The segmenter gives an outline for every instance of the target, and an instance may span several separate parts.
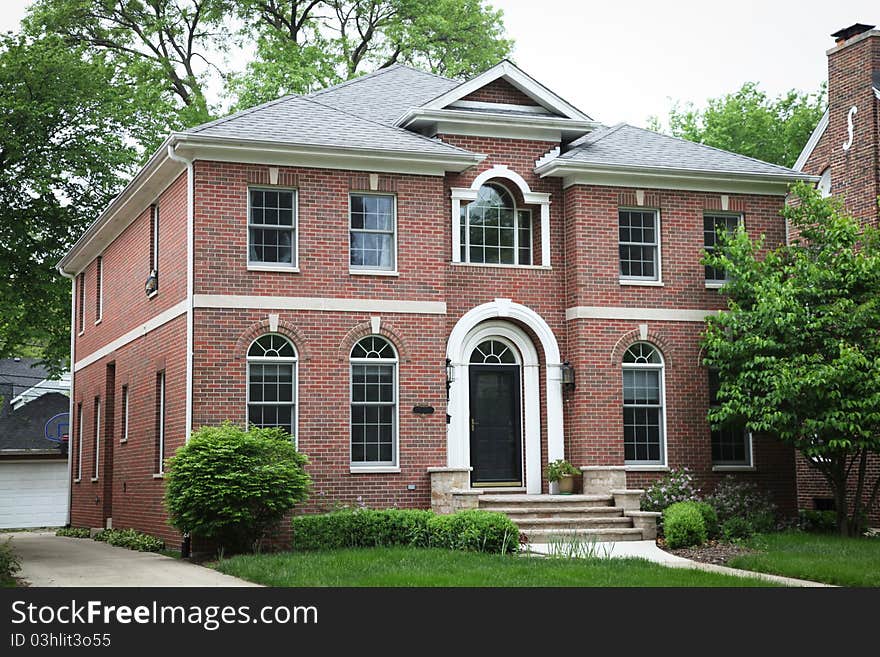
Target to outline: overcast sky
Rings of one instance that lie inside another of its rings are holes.
[[[507,32],[516,42],[513,59],[521,68],[594,118],[606,123],[625,121],[642,127],[652,115],[666,116],[673,100],[692,101],[701,106],[706,99],[736,90],[746,81],[758,81],[763,89],[774,95],[792,88],[814,92],[827,75],[825,50],[834,45],[829,33],[856,22],[880,24],[879,0],[786,0],[740,0],[723,4],[704,0],[619,0],[615,2],[596,2],[585,0],[490,0],[493,5],[504,10]],[[29,0],[0,0],[0,30],[15,30]]]

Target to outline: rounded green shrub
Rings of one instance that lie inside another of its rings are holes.
[[[716,539],[719,535],[719,522],[717,514],[714,508],[709,503],[703,502],[694,502],[702,515],[708,539]]]
[[[502,513],[475,509],[460,512],[446,516],[436,516],[430,520],[428,525],[431,545],[459,550],[498,553],[511,553],[519,550],[519,529],[511,519]]]
[[[663,513],[665,536],[668,547],[675,549],[694,546],[703,544],[707,538],[707,533],[703,514],[697,503],[691,502],[678,502],[667,507]]]
[[[291,437],[280,428],[253,428],[246,430],[227,422],[220,426],[204,427],[193,433],[188,443],[179,448],[166,467],[166,502],[171,524],[182,532],[188,532],[218,543],[222,549],[236,551],[255,548],[296,504],[307,499],[311,481],[304,469],[308,458],[296,450]]]

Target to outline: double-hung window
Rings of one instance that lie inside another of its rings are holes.
[[[350,356],[351,378],[351,401],[350,406],[351,428],[351,468],[366,467],[395,467],[397,463],[397,376],[398,358],[393,346],[383,337],[374,335],[363,338],[353,348]]]
[[[659,210],[627,209],[621,208],[618,212],[619,222],[619,254],[620,276],[621,281],[648,282],[660,280],[660,249]]]
[[[248,264],[257,266],[264,265],[297,268],[296,205],[296,191],[290,190],[251,188],[249,192],[248,207]]]
[[[480,188],[476,200],[461,208],[460,234],[461,238],[461,261],[470,263],[516,265],[532,265],[532,225],[531,210],[518,208],[511,194],[502,185],[486,184]]]
[[[641,342],[633,345],[625,352],[623,360],[623,415],[625,463],[639,465],[665,465],[664,386],[663,358],[652,344]]]
[[[711,430],[711,442],[712,462],[713,466],[737,466],[750,467],[752,463],[752,456],[751,435],[741,423],[732,422],[725,425]],[[709,407],[713,408],[719,406],[718,397],[720,382],[718,371],[711,368],[708,373]]]
[[[733,234],[743,219],[740,214],[704,214],[704,245],[707,252],[715,251],[720,241],[719,236],[723,234]],[[724,269],[705,265],[705,283],[710,286],[714,285],[718,286],[722,285],[728,280],[727,273]]]
[[[396,271],[396,226],[395,197],[390,195],[356,193],[350,195],[350,269],[354,271]]]
[[[247,353],[248,383],[247,409],[248,417],[248,425],[264,428],[275,427],[281,428],[292,436],[296,434],[297,374],[297,353],[292,343],[280,334],[265,334],[252,343]]]

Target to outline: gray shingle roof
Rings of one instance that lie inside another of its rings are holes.
[[[409,73],[417,73],[442,82],[446,79],[399,66],[382,75],[378,73],[360,78],[308,97],[290,95],[187,130],[186,134],[214,137],[272,142],[306,146],[352,148],[379,151],[410,152],[431,155],[470,155],[468,151],[356,114],[355,111],[365,111],[366,106],[347,107],[347,101],[353,102],[358,95],[348,90],[357,87],[362,89],[361,98],[378,98],[389,95],[393,96],[388,83],[379,78],[395,78],[393,85],[406,85],[394,71],[408,71],[407,77],[419,79]],[[372,84],[357,84],[367,79],[373,80]],[[385,108],[390,114],[391,103],[385,103]],[[412,98],[412,94],[400,94]]]
[[[313,93],[308,96],[324,104],[391,126],[409,109],[420,106],[460,85],[461,82],[402,65],[392,66],[338,85]]]
[[[803,176],[794,170],[709,146],[688,141],[625,124],[618,124],[614,126],[600,128],[572,143],[571,149],[560,156],[560,160],[602,166],[617,166],[663,168],[678,170],[742,174]]]

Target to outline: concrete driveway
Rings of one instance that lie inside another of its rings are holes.
[[[61,587],[252,587],[257,585],[189,562],[158,554],[134,551],[87,539],[60,537],[48,532],[17,532],[8,534],[0,534],[0,541],[12,536],[12,549],[20,557],[22,569],[17,575],[32,586]]]

